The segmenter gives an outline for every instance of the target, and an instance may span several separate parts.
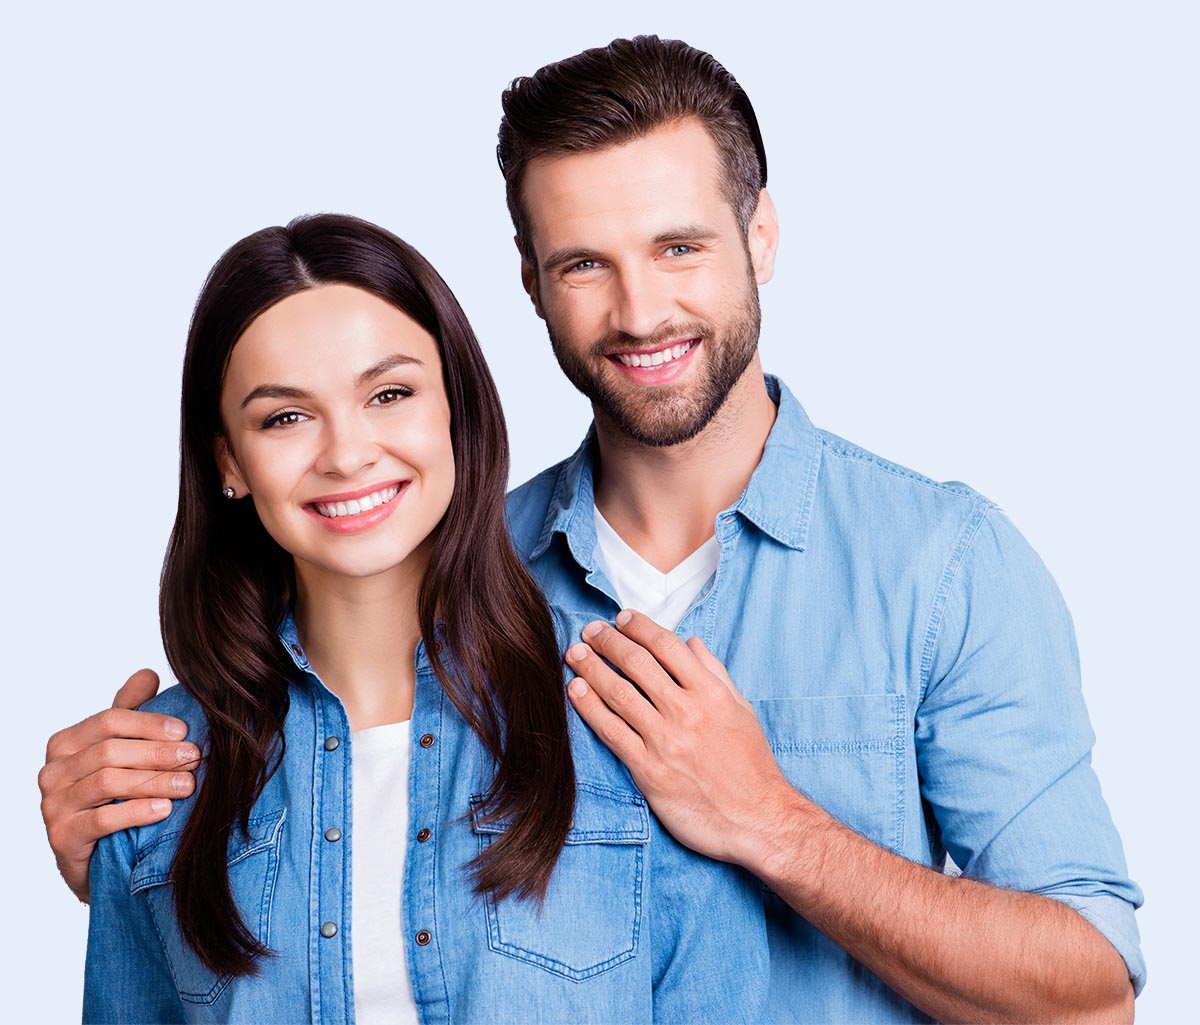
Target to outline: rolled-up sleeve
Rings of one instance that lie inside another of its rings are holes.
[[[1002,887],[1041,894],[1073,908],[1107,938],[1124,958],[1136,993],[1144,986],[1145,970],[1134,913],[1143,895],[1128,874],[1120,840],[1091,765],[1092,731],[1081,691],[1078,656],[1071,619],[1054,581],[1032,548],[999,510],[992,508],[967,527],[948,566],[930,622],[927,649],[930,653],[916,720],[916,742],[923,797],[937,822],[945,848],[964,874]]]

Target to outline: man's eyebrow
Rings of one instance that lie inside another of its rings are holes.
[[[251,402],[260,398],[278,398],[297,400],[307,400],[313,398],[312,393],[295,387],[279,384],[264,384],[256,387],[249,392],[242,401],[240,408],[244,409]],[[395,353],[371,365],[358,375],[354,386],[358,387],[399,366],[410,365],[424,366],[423,361],[416,357],[401,353]]]
[[[572,264],[586,260],[595,258],[595,251],[575,246],[568,246],[550,251],[541,261],[541,269],[549,269],[567,264]]]
[[[704,242],[713,240],[719,237],[719,232],[712,228],[701,224],[693,224],[670,229],[656,235],[652,240],[652,244],[657,245],[690,241]]]

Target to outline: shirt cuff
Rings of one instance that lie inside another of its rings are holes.
[[[1127,901],[1115,896],[1084,896],[1072,894],[1042,893],[1074,909],[1112,944],[1124,960],[1136,995],[1140,994],[1146,982],[1146,966],[1141,952],[1139,931],[1135,920],[1134,909]]]

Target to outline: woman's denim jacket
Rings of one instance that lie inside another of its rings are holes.
[[[577,779],[575,818],[540,912],[533,902],[477,896],[464,865],[502,834],[505,824],[480,824],[470,814],[489,778],[490,759],[436,681],[422,645],[418,650],[409,783],[409,824],[401,911],[409,978],[422,1023],[757,1021],[761,1015],[768,977],[766,938],[759,884],[743,871],[699,857],[676,843],[659,825],[624,768],[572,713],[568,714]],[[166,821],[104,838],[90,864],[91,907],[83,1017],[85,1022],[354,1022],[351,909],[351,734],[343,705],[311,671],[289,615],[279,633],[295,662],[283,762],[251,811],[248,836],[235,828],[227,853],[231,890],[245,924],[271,951],[254,976],[222,977],[209,970],[183,940],[174,911],[170,869],[192,800],[177,801]],[[173,687],[145,707],[184,719],[203,750],[208,731],[197,705],[180,687]],[[582,623],[559,621],[563,637],[577,636]]]

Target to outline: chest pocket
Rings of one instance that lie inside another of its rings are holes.
[[[180,999],[195,1004],[210,1004],[216,1001],[232,976],[218,976],[203,963],[183,937],[175,914],[174,891],[170,878],[172,865],[181,834],[177,832],[162,837],[139,855],[131,876],[131,893],[143,893],[150,908]],[[272,900],[278,861],[278,850],[286,809],[253,816],[249,819],[249,837],[235,827],[228,849],[228,870],[231,892],[236,906],[250,932],[265,945],[269,944]]]
[[[574,820],[551,879],[544,904],[539,908],[535,902],[511,897],[498,901],[489,895],[484,900],[489,948],[496,953],[521,960],[572,981],[581,982],[620,965],[636,956],[642,920],[645,850],[650,837],[649,812],[641,794],[614,790],[599,784],[580,781],[577,787]],[[475,822],[481,853],[508,827],[504,822],[491,824]],[[477,807],[480,799],[474,796],[471,803]]]
[[[777,700],[759,700],[752,703],[784,775],[795,788],[847,826],[883,847],[900,854],[903,842],[907,724],[904,695],[885,694],[819,696]]]

